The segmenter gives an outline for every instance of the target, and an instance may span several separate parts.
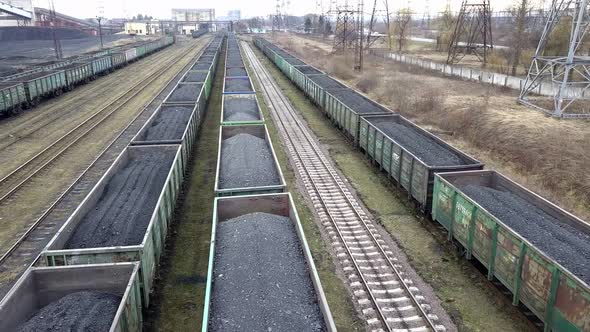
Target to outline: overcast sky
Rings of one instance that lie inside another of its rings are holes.
[[[265,16],[274,12],[276,0],[192,0],[54,0],[56,11],[81,18],[97,17],[98,7],[101,2],[104,7],[104,16],[108,18],[121,17],[131,18],[139,13],[150,15],[159,18],[170,18],[172,8],[210,8],[212,4],[218,16],[225,16],[228,10],[235,9],[241,9],[242,17]],[[426,3],[429,2],[430,13],[440,12],[446,6],[446,0],[389,0],[390,5],[394,9],[410,5],[415,11],[421,13],[425,11]],[[290,0],[289,14],[300,15],[311,13],[317,13],[316,6],[316,0]],[[517,0],[491,0],[493,10],[502,10],[519,1]],[[48,7],[48,0],[33,0],[34,5],[40,7]],[[452,9],[458,11],[462,0],[450,0]],[[373,1],[365,0],[365,12],[370,12]],[[331,0],[322,0],[326,11]],[[356,0],[350,0],[350,3],[356,3]],[[339,3],[344,3],[344,0],[340,0]]]

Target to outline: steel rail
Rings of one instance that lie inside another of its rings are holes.
[[[421,303],[416,298],[399,271],[369,227],[362,213],[358,209],[357,204],[353,203],[335,172],[325,159],[323,154],[309,133],[303,126],[298,118],[294,115],[289,103],[284,96],[278,89],[268,74],[257,61],[253,52],[247,44],[243,43],[245,49],[251,64],[255,70],[255,74],[260,81],[263,88],[269,95],[274,94],[286,107],[275,106],[276,102],[269,98],[267,98],[273,105],[272,109],[275,109],[280,123],[283,128],[284,135],[290,142],[305,171],[313,185],[318,197],[327,213],[351,259],[366,289],[369,290],[369,295],[383,322],[388,331],[392,331],[387,319],[366,281],[360,268],[355,260],[349,247],[327,203],[322,196],[319,188],[319,184],[314,180],[310,170],[301,154],[296,147],[301,147],[303,143],[307,143],[320,162],[325,172],[329,174],[333,183],[337,187],[351,209],[355,212],[356,216],[365,229],[391,269],[395,274],[405,292],[424,322],[427,328],[433,331],[440,330],[425,311]],[[293,135],[287,135],[287,128],[286,121],[277,113],[280,109],[284,110],[285,115],[290,117],[298,130],[305,138],[306,142],[295,142]]]

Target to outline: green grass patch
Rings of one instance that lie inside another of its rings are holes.
[[[350,182],[365,205],[377,220],[390,234],[407,255],[411,265],[424,280],[430,284],[460,331],[526,331],[535,329],[521,313],[511,305],[511,301],[497,289],[470,263],[461,257],[453,246],[446,240],[446,236],[435,223],[421,218],[406,200],[407,194],[397,190],[386,177],[370,164],[367,158],[351,145],[344,137],[310,101],[261,52],[253,47],[258,57],[274,78],[284,93],[295,107],[303,116],[310,127],[330,154],[336,165]],[[314,232],[306,230],[308,237],[313,238]],[[326,288],[334,286],[326,282]],[[306,219],[312,215],[303,214]],[[319,254],[321,267],[322,254]],[[286,165],[284,161],[280,159],[282,165]],[[333,311],[335,306],[330,302]]]
[[[214,186],[217,157],[217,151],[223,82],[224,57],[220,57],[216,75],[206,113],[193,155],[191,168],[185,179],[185,187],[182,199],[179,203],[172,228],[171,235],[167,240],[166,254],[162,260],[160,278],[157,283],[152,306],[144,318],[146,331],[193,331],[200,330],[202,322],[210,242],[214,195]]]
[[[262,89],[248,62],[247,64],[251,79],[257,93],[259,104],[265,118],[267,127],[272,140],[279,163],[287,184],[287,190],[292,194],[305,234],[310,249],[331,311],[338,331],[357,331],[365,329],[364,321],[358,318],[350,296],[342,281],[337,277],[335,266],[326,243],[322,239],[319,227],[315,221],[315,216],[309,208],[304,198],[298,190],[296,184],[296,175],[289,162],[286,146],[282,144],[281,137],[271,117],[269,109],[264,99]],[[252,49],[256,47],[251,44]]]

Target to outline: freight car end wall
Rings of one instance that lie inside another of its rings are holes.
[[[29,269],[18,281],[0,303],[0,331],[59,331],[66,330],[119,332],[120,331],[139,332],[142,328],[142,311],[138,275],[138,265],[134,263],[109,264]]]

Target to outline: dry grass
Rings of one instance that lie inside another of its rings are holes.
[[[332,74],[365,92],[373,98],[436,133],[451,133],[443,136],[445,140],[481,160],[490,168],[496,169],[585,219],[590,220],[590,173],[585,170],[590,161],[587,143],[590,139],[590,128],[587,121],[561,121],[546,117],[539,112],[530,110],[516,103],[516,92],[443,77],[428,71],[367,56],[365,64],[367,74],[360,75],[349,69],[344,69],[348,62],[346,58],[330,56],[321,42],[305,40],[300,37],[291,37],[292,51],[306,61]],[[370,73],[387,73],[373,79]]]

